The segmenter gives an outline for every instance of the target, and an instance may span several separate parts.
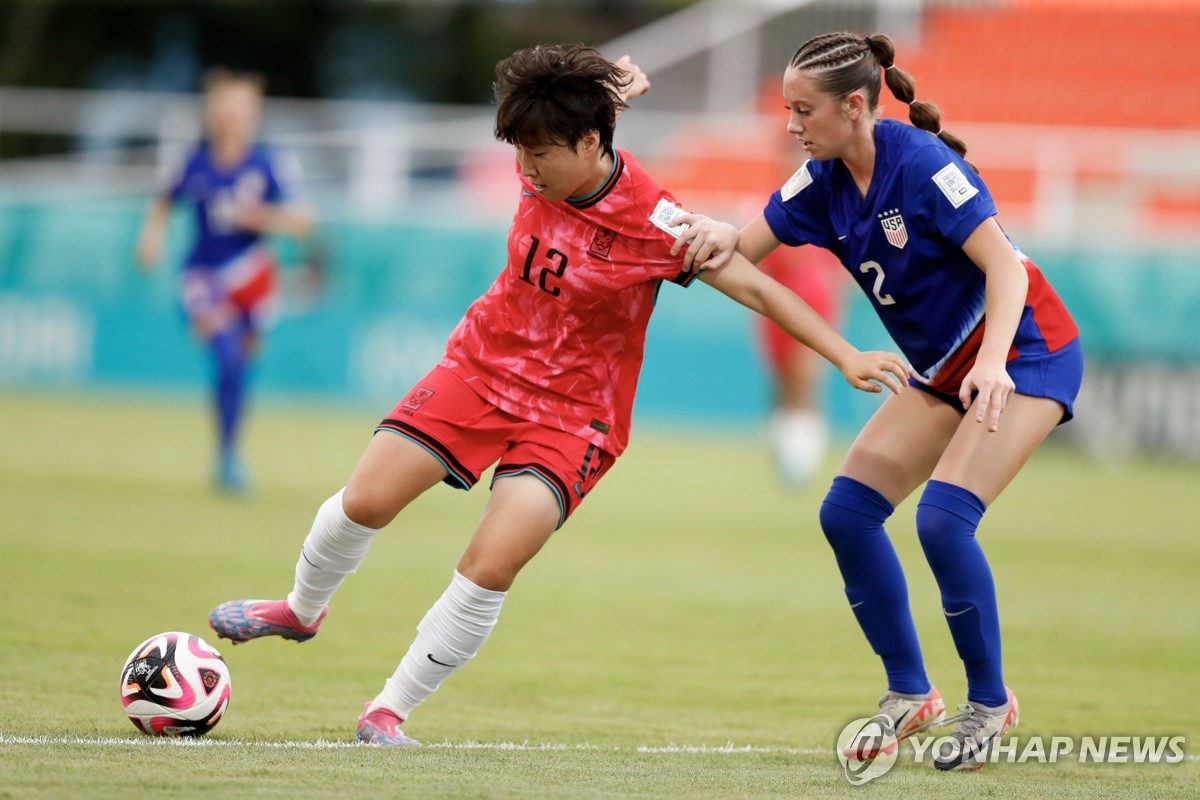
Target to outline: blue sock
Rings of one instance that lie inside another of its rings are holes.
[[[845,592],[860,625],[875,653],[881,656],[887,674],[889,689],[900,693],[922,694],[931,690],[909,606],[906,581],[897,555],[883,527],[884,522],[894,509],[887,499],[870,487],[845,476],[838,476],[834,480],[820,510],[820,522],[834,553],[845,583]]]
[[[920,541],[941,591],[943,610],[958,652],[964,663],[968,684],[968,700],[988,706],[1002,706],[1008,701],[1002,673],[1000,627],[994,582],[990,568],[975,533],[986,507],[982,500],[968,490],[945,482],[929,480],[918,506],[916,521]]]
[[[232,454],[235,450],[238,427],[244,405],[246,381],[247,351],[247,332],[244,326],[236,324],[217,333],[210,341],[216,364],[215,401],[218,420],[221,454]]]

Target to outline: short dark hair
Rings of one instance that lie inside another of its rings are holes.
[[[593,130],[599,132],[601,147],[611,147],[618,112],[628,106],[618,94],[629,84],[629,77],[592,47],[576,45],[540,45],[518,51],[497,64],[494,88],[497,110],[494,133],[497,139],[509,143],[529,146],[559,144],[575,148],[581,139]]]

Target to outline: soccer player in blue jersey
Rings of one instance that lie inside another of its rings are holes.
[[[943,722],[958,722],[949,744],[933,756],[939,770],[980,768],[992,743],[1018,720],[1018,702],[1002,676],[999,616],[992,573],[975,533],[984,513],[1052,429],[1071,418],[1082,375],[1082,352],[1075,323],[1038,268],[1013,245],[998,223],[990,192],[965,157],[963,142],[942,130],[937,106],[916,99],[913,79],[895,64],[893,43],[884,35],[823,34],[804,43],[792,57],[782,82],[790,132],[810,158],[770,199],[762,213],[741,229],[694,215],[679,218],[692,226],[679,238],[691,265],[720,268],[734,248],[756,263],[780,245],[814,244],[834,252],[862,289],[913,368],[912,391],[888,397],[854,441],[820,509],[820,522],[840,568],[851,609],[886,671],[888,686],[876,718],[886,735],[875,743],[868,726],[845,747],[847,757],[865,760],[894,749],[902,739]],[[967,701],[952,720],[925,670],[908,600],[905,576],[882,525],[896,505],[926,482],[915,516],[919,539],[940,589],[945,617],[968,678]],[[899,102],[908,104],[910,125],[876,116],[882,81]]]
[[[182,305],[196,334],[206,342],[214,357],[214,396],[219,435],[218,487],[237,494],[247,489],[247,476],[239,453],[237,437],[244,407],[248,363],[277,303],[275,258],[264,237],[274,233],[305,237],[314,225],[314,215],[301,190],[298,162],[255,141],[264,87],[258,76],[215,70],[206,77],[204,115],[207,138],[192,149],[158,197],[150,203],[137,246],[137,259],[148,270],[159,261],[172,205],[178,202],[192,206],[197,233],[183,270],[180,285]]]

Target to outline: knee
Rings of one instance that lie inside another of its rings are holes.
[[[950,543],[973,539],[977,528],[987,507],[978,496],[961,487],[931,479],[923,493],[916,512],[916,524],[919,540],[926,551]]]
[[[498,557],[466,553],[457,566],[458,572],[481,588],[492,591],[505,592],[511,588],[522,565]]]
[[[932,504],[921,502],[918,506],[915,519],[918,537],[923,547],[928,551],[931,547],[935,548],[953,536],[957,535],[961,536],[956,525],[954,516],[946,510]]]
[[[820,508],[819,519],[821,527],[831,546],[836,550],[844,546],[851,546],[864,537],[879,534],[885,521],[893,511],[892,505],[880,494],[866,485],[840,475],[835,479]]]
[[[828,543],[836,549],[839,544],[853,537],[856,528],[862,527],[855,524],[854,515],[846,509],[830,501],[828,495],[819,509],[819,523]]]
[[[919,541],[927,561],[936,576],[948,570],[954,562],[954,555],[968,538],[960,528],[954,515],[937,505],[921,502],[916,513],[916,525]]]
[[[390,508],[385,493],[368,486],[356,485],[352,483],[345,488],[342,498],[343,512],[350,521],[369,528],[382,529],[393,520],[399,510]]]

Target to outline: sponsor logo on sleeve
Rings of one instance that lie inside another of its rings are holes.
[[[938,187],[955,208],[958,208],[978,193],[978,189],[972,184],[958,166],[952,163],[937,172],[932,179]]]
[[[657,227],[678,238],[687,228],[687,224],[674,224],[674,220],[679,216],[688,212],[679,208],[665,198],[660,198],[649,218],[650,222]]]
[[[807,160],[789,179],[780,190],[782,200],[786,202],[795,196],[806,187],[812,184],[813,178],[807,166]]]

